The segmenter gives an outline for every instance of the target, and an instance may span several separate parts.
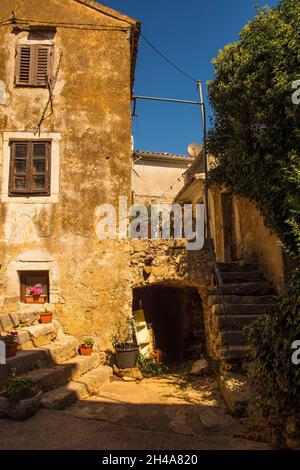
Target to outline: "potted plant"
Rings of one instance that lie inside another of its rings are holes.
[[[118,335],[114,337],[113,346],[115,350],[117,365],[119,369],[131,369],[135,367],[137,362],[138,352],[138,346],[135,340],[134,327],[134,318],[128,318],[125,330],[122,336]],[[124,341],[119,337],[124,338]]]
[[[6,351],[6,359],[9,358],[14,357],[16,354],[19,342],[18,337],[18,333],[14,331],[13,331],[3,336],[1,336],[1,340],[5,343]]]
[[[93,348],[94,342],[95,341],[91,338],[84,338],[81,345],[79,349],[79,354],[83,356],[91,356]]]
[[[40,312],[40,323],[45,324],[52,323],[52,319],[53,315],[46,307],[44,310],[45,311]]]
[[[46,296],[41,294],[43,289],[42,285],[38,283],[38,284],[35,285],[28,288],[29,295],[25,295],[25,303],[33,303],[44,304],[46,300]]]
[[[16,377],[12,377],[7,380],[4,391],[0,397],[0,418],[8,418],[20,421],[26,420],[34,414],[39,408],[42,392],[38,390],[36,385],[31,378]]]

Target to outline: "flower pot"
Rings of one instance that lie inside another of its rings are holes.
[[[139,347],[135,344],[128,343],[124,343],[119,345],[115,345],[115,346],[117,365],[119,369],[131,369],[135,367],[137,362],[138,348]]]
[[[82,346],[84,345],[80,346],[79,350],[79,354],[82,356],[91,356],[93,348],[93,346]]]
[[[52,323],[52,319],[53,315],[50,311],[49,313],[40,313],[40,323],[45,324]]]
[[[18,347],[18,343],[16,342],[12,343],[6,343],[6,358],[10,358],[16,356],[17,349]]]
[[[44,304],[46,300],[45,296],[38,296],[26,295],[25,298],[25,303],[28,304]]]

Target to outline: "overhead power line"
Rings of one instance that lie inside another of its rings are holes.
[[[142,38],[158,55],[170,65],[187,78],[195,83],[197,83],[197,80],[190,75],[178,66],[172,61],[169,59],[156,47],[146,38],[144,34],[140,33],[140,34]]]

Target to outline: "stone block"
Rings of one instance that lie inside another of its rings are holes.
[[[226,404],[229,410],[232,414],[236,414],[241,415],[245,412],[247,405],[252,397],[250,388],[249,379],[245,376],[237,374],[231,373],[219,376],[219,384],[221,393]]]
[[[125,381],[139,381],[143,380],[143,375],[139,367],[131,368],[133,369],[119,369],[114,363],[113,368],[113,372],[117,377],[121,378]]]
[[[100,363],[100,359],[99,354],[95,353],[94,353],[90,356],[77,356],[72,359],[68,361],[68,363],[71,367],[72,372],[71,374],[72,380],[75,380],[92,369],[96,368],[98,367]]]
[[[97,395],[104,384],[109,381],[112,376],[112,369],[108,366],[100,366],[87,373],[78,379],[77,383],[81,384],[85,386],[87,396],[90,395]]]
[[[11,319],[9,314],[0,314],[0,331],[8,332],[14,328],[14,325],[12,319]]]
[[[191,374],[193,375],[200,376],[207,375],[209,372],[209,366],[208,362],[204,359],[201,359],[193,363],[191,370]]]

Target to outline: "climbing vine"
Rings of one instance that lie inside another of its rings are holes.
[[[298,0],[281,0],[276,8],[265,8],[259,11],[256,17],[243,28],[238,42],[226,46],[214,61],[214,80],[209,83],[209,96],[214,112],[214,117],[208,141],[209,151],[216,157],[216,165],[209,175],[212,182],[229,187],[236,193],[253,201],[264,217],[265,223],[278,234],[284,249],[294,260],[296,266],[300,259],[300,106],[292,102],[292,83],[300,78],[300,4]],[[296,367],[291,360],[293,340],[300,335],[300,271],[296,269],[278,306],[271,316],[264,317],[251,325],[248,332],[255,364],[255,378],[258,385],[262,407],[275,432],[283,434],[290,416],[300,413],[300,366]]]

